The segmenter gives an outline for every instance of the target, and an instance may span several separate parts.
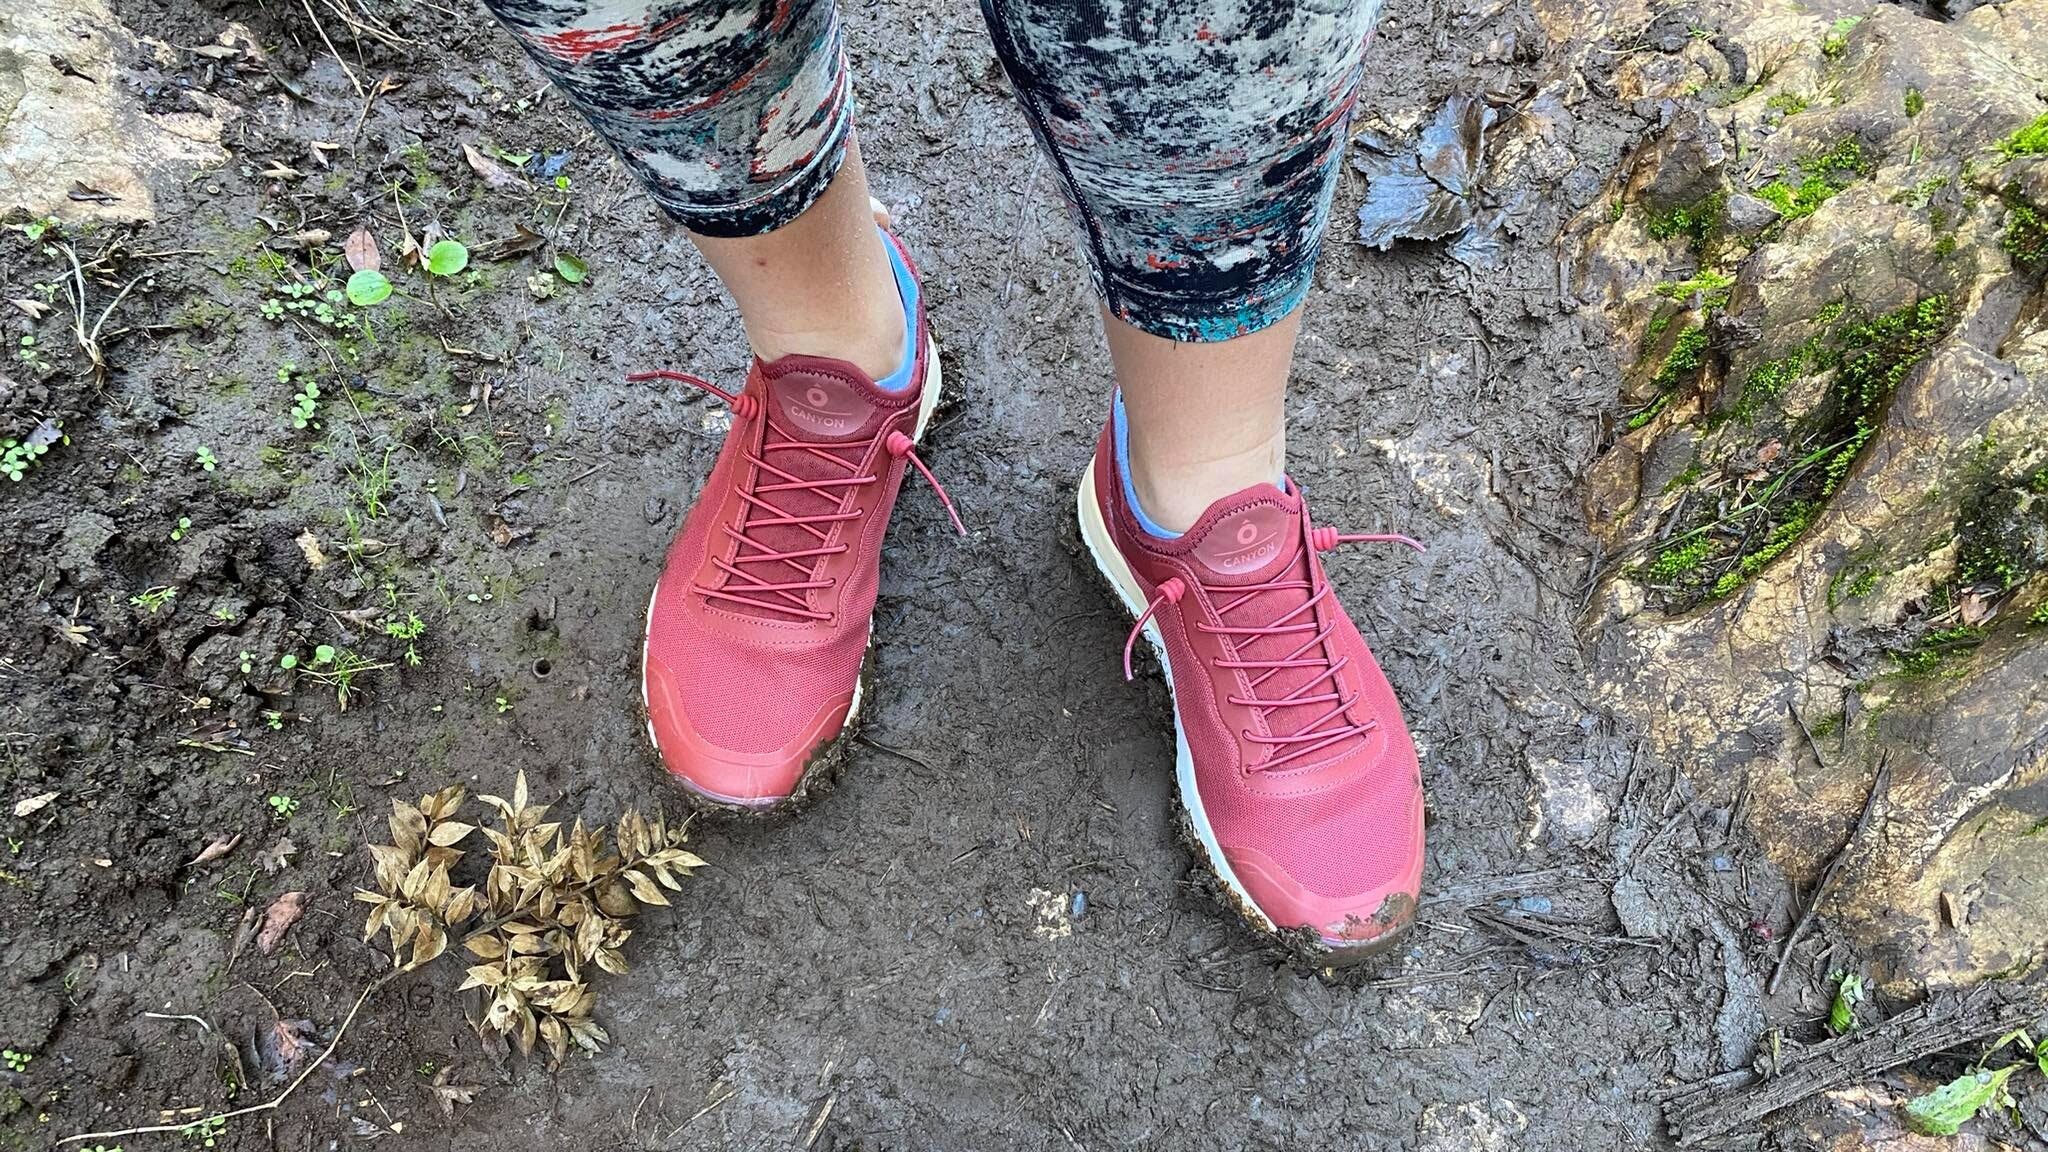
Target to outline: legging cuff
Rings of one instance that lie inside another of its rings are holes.
[[[1233,295],[1208,298],[1173,297],[1162,298],[1127,285],[1106,285],[1098,280],[1097,288],[1112,316],[1148,334],[1183,343],[1217,342],[1253,334],[1283,320],[1301,305],[1311,287],[1313,272],[1311,265],[1266,280],[1254,296]]]

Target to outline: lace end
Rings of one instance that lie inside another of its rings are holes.
[[[1173,576],[1159,585],[1158,592],[1137,619],[1127,636],[1123,652],[1123,671],[1127,682],[1134,679],[1133,658],[1135,642],[1142,633],[1145,626],[1155,615],[1158,609],[1165,604],[1177,604],[1184,596],[1185,586],[1179,578]]]
[[[965,537],[969,535],[948,494],[932,472],[915,451],[915,442],[901,431],[892,431],[885,441],[885,449],[894,457],[906,460],[917,469],[940,500],[953,525],[960,536]]]

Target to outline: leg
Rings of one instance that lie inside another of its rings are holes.
[[[1089,0],[984,0],[1005,65],[1077,211],[1100,293],[1119,395],[1078,494],[1081,539],[1136,621],[1125,648],[1150,640],[1174,691],[1177,790],[1204,860],[1255,929],[1276,930],[1318,964],[1352,961],[1384,948],[1413,921],[1423,862],[1422,798],[1416,756],[1392,692],[1328,581],[1317,554],[1350,538],[1311,522],[1303,495],[1284,475],[1283,400],[1301,302],[1310,282],[1376,0],[1126,0],[1115,8]]]
[[[874,233],[864,169],[851,130],[852,107],[836,10],[828,0],[488,0],[495,14],[616,151],[661,206],[687,230],[738,305],[752,348],[765,361],[796,353],[840,356],[879,378],[901,367],[905,316],[887,250]]]
[[[1184,530],[1215,500],[1252,484],[1276,480],[1284,470],[1284,391],[1299,315],[1317,254],[1377,0],[1279,0],[1222,8],[1179,0],[1138,0],[1120,9],[1037,0],[984,0],[995,38],[1032,125],[1053,156],[1086,235],[1128,426],[1130,470],[1140,503],[1158,526]]]
[[[894,239],[878,232],[851,128],[847,78],[833,0],[486,0],[664,208],[685,227],[739,306],[756,357],[744,386],[733,391],[681,373],[649,372],[699,385],[731,404],[731,428],[669,552],[648,608],[642,668],[649,732],[667,769],[701,804],[762,812],[792,805],[832,772],[859,717],[884,533],[907,467],[926,472],[915,451],[941,390],[914,272]]]

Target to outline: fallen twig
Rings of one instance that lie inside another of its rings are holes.
[[[2028,1025],[2048,1011],[2048,984],[2037,980],[2028,983],[1990,982],[1962,991],[1941,991],[1920,1004],[1879,1023],[1808,1048],[1781,1074],[1722,1092],[1716,1090],[1722,1078],[1699,1085],[1697,1091],[1666,1103],[1665,1118],[1671,1133],[1681,1147],[1691,1147],[1818,1094],[1861,1081],[1913,1061]]]
[[[276,1097],[264,1103],[213,1115],[222,1121],[274,1110],[281,1105],[319,1068],[324,1065],[337,1049],[360,1010],[374,992],[411,969],[407,967],[393,970],[367,984],[338,1028],[332,1041],[317,1058],[309,1062],[296,1078]],[[175,1133],[191,1128],[193,1124],[167,1125],[162,1124],[66,1136],[57,1141],[58,1145],[91,1141],[98,1142],[151,1133]]]

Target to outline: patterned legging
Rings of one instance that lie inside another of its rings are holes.
[[[1309,287],[1378,0],[981,0],[995,48],[1083,232],[1097,288],[1112,314],[1145,331],[1181,341],[1219,340],[1259,330],[1293,311]],[[740,238],[773,230],[799,215],[826,188],[843,159],[853,109],[838,12],[831,0],[486,0],[673,218],[700,235]]]

